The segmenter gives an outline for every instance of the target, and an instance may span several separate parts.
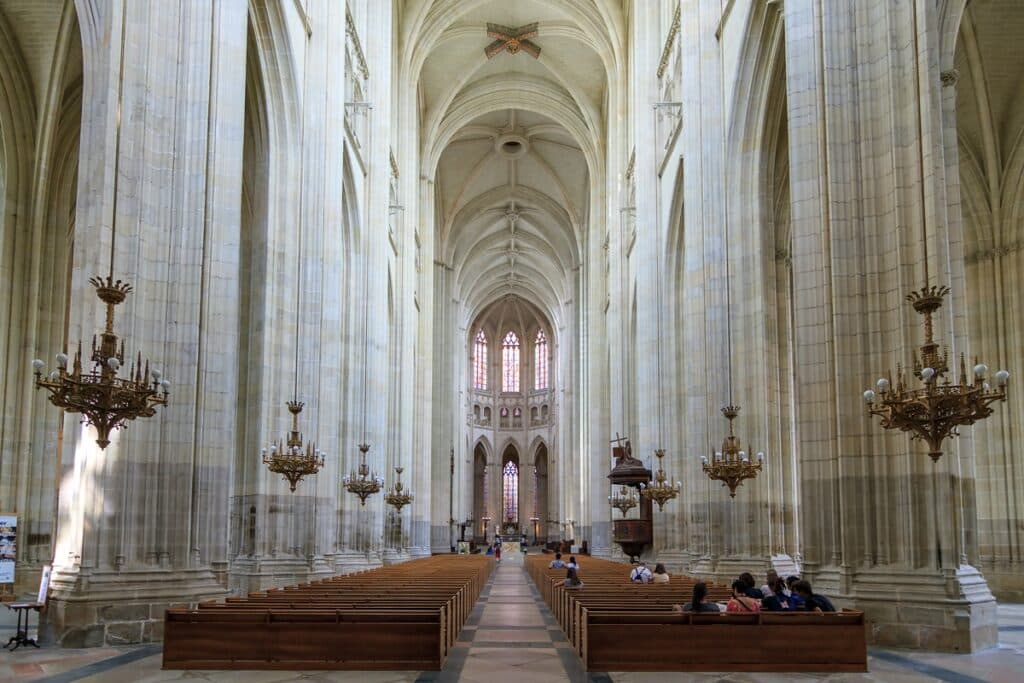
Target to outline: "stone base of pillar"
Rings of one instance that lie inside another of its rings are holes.
[[[430,547],[422,546],[412,546],[406,549],[410,558],[413,559],[417,558],[428,557],[432,555],[432,551]],[[446,548],[445,552],[447,552]]]
[[[772,568],[773,564],[769,557],[726,557],[712,558],[707,556],[695,557],[690,566],[689,575],[696,578],[728,586],[743,572],[748,572],[752,574],[758,587],[764,583],[767,569]]]
[[[838,596],[834,601],[837,607],[850,607],[864,611],[869,623],[869,643],[885,646],[947,652],[970,653],[998,646],[997,613],[996,602],[983,577],[974,567],[964,565],[947,576],[928,570],[858,572],[853,579],[851,596]],[[815,586],[816,592],[828,593]]]
[[[991,568],[985,567],[984,574],[991,591],[1000,602],[1008,602],[1019,603],[1024,602],[1024,568],[1007,567]]]
[[[373,552],[364,552],[343,549],[338,551],[334,559],[334,574],[345,574],[377,568],[383,566],[381,553]]]
[[[401,549],[388,548],[383,551],[381,557],[384,566],[403,563],[412,559],[408,550],[403,548]]]
[[[72,648],[133,644],[162,641],[165,611],[172,607],[193,607],[201,601],[223,598],[229,593],[218,581],[214,572],[208,569],[152,570],[147,569],[112,571],[102,571],[83,568],[66,571],[56,568],[52,575],[49,601],[40,626],[40,636],[45,641]]]
[[[253,592],[263,591],[269,588],[289,586],[309,581],[319,576],[328,576],[332,574],[332,569],[326,558],[318,557],[309,558],[293,557],[273,557],[252,556],[237,558],[231,562],[230,584],[233,594],[244,595]]]
[[[654,561],[663,563],[670,576],[683,575],[688,575],[690,566],[694,559],[693,555],[687,551],[678,549],[666,549],[658,550],[655,554]]]

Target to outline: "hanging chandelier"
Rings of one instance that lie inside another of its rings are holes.
[[[96,442],[103,450],[110,444],[109,436],[113,430],[126,428],[128,422],[137,418],[154,416],[157,406],[166,405],[171,384],[156,370],[150,370],[148,359],[144,365],[140,354],[132,361],[127,377],[119,377],[118,372],[124,364],[124,343],[114,332],[114,307],[124,301],[132,286],[126,282],[112,279],[114,247],[111,243],[111,274],[104,278],[94,277],[89,280],[96,289],[97,296],[106,306],[106,323],[98,346],[94,335],[90,359],[93,365],[91,370],[83,370],[81,340],[78,345],[70,371],[68,367],[69,356],[61,352],[56,355],[57,368],[47,376],[42,376],[45,364],[40,358],[32,361],[36,387],[47,389],[51,403],[69,413],[80,413],[85,424],[94,426],[97,432]]]
[[[674,486],[668,481],[662,466],[662,460],[664,456],[664,449],[657,449],[653,452],[658,459],[658,469],[653,482],[648,485],[640,483],[641,495],[657,503],[660,511],[665,503],[676,498],[681,490],[681,482],[677,481]]]
[[[876,381],[876,391],[869,389],[862,393],[869,416],[880,416],[882,428],[904,431],[927,444],[931,460],[936,463],[942,455],[942,445],[946,438],[959,436],[959,427],[971,425],[992,415],[991,403],[1006,400],[1009,371],[999,370],[994,377],[997,386],[993,389],[986,380],[989,367],[974,360],[973,380],[969,380],[963,352],[959,358],[959,379],[955,383],[948,367],[948,352],[940,349],[933,337],[933,314],[940,309],[944,298],[951,291],[946,286],[930,286],[928,239],[926,211],[922,211],[921,228],[921,241],[923,256],[924,286],[904,297],[923,318],[925,342],[913,356],[913,375],[922,383],[915,387],[909,386],[902,365],[898,363],[894,386],[891,372]],[[920,179],[919,186],[921,207],[927,206],[924,183],[925,174],[923,108],[919,106],[917,119]],[[920,90],[920,70],[915,68],[915,86]],[[914,51],[918,50],[915,12]]]
[[[991,415],[993,411],[989,404],[1006,400],[1009,372],[1001,370],[994,374],[996,385],[994,389],[986,380],[989,367],[974,360],[973,380],[969,381],[963,353],[959,360],[959,380],[954,383],[947,364],[948,354],[933,339],[933,314],[941,307],[943,299],[949,291],[948,287],[926,286],[907,295],[906,299],[923,318],[925,342],[913,356],[913,375],[922,382],[919,387],[908,386],[902,365],[897,363],[896,384],[892,385],[892,372],[876,381],[876,391],[868,389],[863,395],[869,415],[880,416],[882,428],[911,432],[913,439],[920,439],[928,445],[930,458],[936,462],[942,455],[942,443],[947,438],[958,436],[959,426],[968,426]]]
[[[261,448],[262,461],[272,473],[280,474],[289,483],[290,492],[294,493],[298,484],[304,477],[317,474],[325,464],[324,453],[316,448],[316,442],[311,440],[304,448],[302,435],[299,429],[298,420],[305,404],[298,400],[299,364],[301,336],[302,286],[302,270],[304,218],[303,205],[304,194],[300,189],[298,202],[296,258],[295,319],[293,398],[285,403],[292,416],[291,429],[284,444],[278,441],[271,444],[270,452]],[[304,128],[300,128],[300,160],[304,159]],[[305,84],[306,71],[303,70],[303,83]],[[302,179],[302,169],[300,164],[299,178]]]
[[[68,367],[69,356],[63,352],[56,354],[57,369],[44,376],[45,363],[39,359],[32,360],[36,388],[47,389],[51,403],[66,412],[82,414],[82,423],[95,427],[97,434],[96,442],[103,451],[109,445],[111,431],[127,428],[128,421],[155,415],[156,407],[167,404],[171,384],[157,369],[150,371],[148,359],[144,364],[140,352],[130,366],[127,378],[117,376],[125,361],[124,342],[114,333],[114,307],[124,301],[133,288],[128,282],[113,279],[117,230],[117,209],[121,131],[121,118],[124,76],[124,45],[122,40],[120,65],[121,75],[118,88],[113,177],[113,201],[111,207],[111,235],[109,271],[105,279],[101,276],[92,277],[89,281],[95,288],[97,296],[106,306],[105,326],[98,345],[94,334],[90,359],[93,365],[90,370],[83,369],[81,340],[79,340],[70,371]]]
[[[346,490],[360,498],[361,506],[365,506],[366,498],[380,491],[383,485],[383,479],[377,476],[375,472],[371,473],[366,461],[366,454],[370,448],[370,444],[362,443],[358,446],[360,453],[360,463],[357,471],[343,477],[343,484]]]
[[[393,506],[398,513],[403,507],[413,502],[414,494],[410,491],[404,491],[401,479],[401,475],[404,470],[399,466],[394,468],[397,475],[397,480],[392,490],[385,494],[384,499],[387,504]]]
[[[751,462],[748,453],[741,449],[741,441],[735,436],[733,421],[737,416],[740,410],[740,406],[728,405],[720,410],[729,422],[729,432],[723,441],[721,451],[712,452],[712,459],[710,463],[707,456],[701,456],[703,470],[710,479],[720,481],[729,488],[731,498],[735,497],[736,489],[744,480],[755,478],[762,468],[764,457],[763,452],[758,452],[756,462]]]
[[[266,448],[261,450],[262,459],[270,471],[281,475],[290,483],[290,491],[294,492],[298,483],[306,476],[315,474],[324,466],[324,453],[316,448],[315,443],[308,443],[304,450],[302,435],[298,428],[298,417],[305,404],[297,401],[290,401],[286,404],[292,415],[292,428],[284,445],[279,442],[273,442],[269,454]]]
[[[631,487],[622,485],[618,494],[613,494],[608,497],[608,501],[611,506],[619,510],[624,518],[630,509],[638,506],[638,499]]]

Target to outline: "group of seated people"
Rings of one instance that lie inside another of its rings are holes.
[[[827,596],[814,593],[810,583],[794,575],[783,580],[775,570],[768,570],[765,584],[758,588],[752,575],[748,571],[741,574],[731,584],[732,596],[724,608],[727,613],[738,613],[768,611],[806,611],[820,613],[837,611]],[[707,600],[708,590],[705,582],[697,582],[694,586],[691,602],[673,607],[678,611],[689,612],[721,612],[719,604]],[[658,562],[652,572],[641,559],[630,571],[630,581],[634,583],[668,583],[670,578],[663,564]],[[556,553],[555,558],[549,565],[552,569],[566,569],[567,573],[562,585],[568,589],[578,589],[584,586],[578,575],[579,566],[574,555],[567,562],[563,561],[561,553]]]
[[[750,572],[741,573],[731,585],[732,596],[726,605],[725,611],[731,613],[745,613],[765,611],[806,611],[820,613],[837,611],[827,597],[814,593],[810,583],[795,576],[782,579],[775,570],[768,570],[767,575],[767,583],[759,588]],[[691,602],[680,606],[674,606],[677,610],[687,612],[720,612],[719,604],[707,601],[707,585],[703,582],[698,582],[694,586]]]
[[[557,569],[567,569],[566,579],[561,584],[568,589],[575,589],[582,588],[584,584],[580,580],[578,576],[579,565],[575,556],[570,556],[568,563],[562,560],[562,554],[559,552],[555,554],[555,559],[549,564],[550,568]]]
[[[630,572],[630,582],[643,584],[650,583],[668,583],[670,579],[669,575],[662,563],[657,563],[653,572],[647,567],[645,561],[640,560]]]

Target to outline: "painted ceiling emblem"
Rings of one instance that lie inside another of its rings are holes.
[[[538,23],[534,22],[517,28],[513,28],[497,24],[487,23],[487,35],[495,40],[483,50],[489,60],[506,49],[510,55],[515,55],[522,51],[538,59],[542,49],[530,40],[538,35]]]

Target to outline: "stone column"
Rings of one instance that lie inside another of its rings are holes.
[[[942,141],[935,6],[925,2],[895,4],[881,0],[859,3],[856,14],[836,5],[796,0],[785,5],[794,241],[794,313],[797,333],[796,374],[805,573],[819,591],[839,596],[839,603],[865,609],[872,623],[871,638],[881,644],[970,652],[996,643],[995,604],[964,543],[964,512],[973,508],[973,445],[967,435],[947,444],[937,464],[904,435],[887,432],[866,416],[859,394],[898,362],[906,365],[922,338],[921,322],[902,296],[924,284],[922,228],[926,226],[932,285],[951,285],[954,290],[936,320],[936,337],[949,346],[951,365],[964,343],[963,269],[950,258],[950,248],[961,239],[944,220],[947,184],[941,158]],[[880,37],[878,25],[890,28]]]
[[[135,289],[116,312],[115,331],[125,339],[126,357],[140,351],[174,383],[169,406],[115,434],[106,450],[97,448],[94,429],[78,425],[77,415],[66,418],[59,523],[48,623],[57,640],[68,647],[159,640],[164,610],[169,603],[187,603],[224,594],[213,566],[226,560],[225,532],[232,461],[236,372],[232,356],[237,344],[237,279],[246,21],[245,2],[184,2],[173,5],[140,3],[81,3],[93,22],[83,22],[84,110],[69,337],[89,345],[90,335],[102,328],[103,312],[88,278],[108,273],[113,223],[117,228],[115,277],[129,281]]]

